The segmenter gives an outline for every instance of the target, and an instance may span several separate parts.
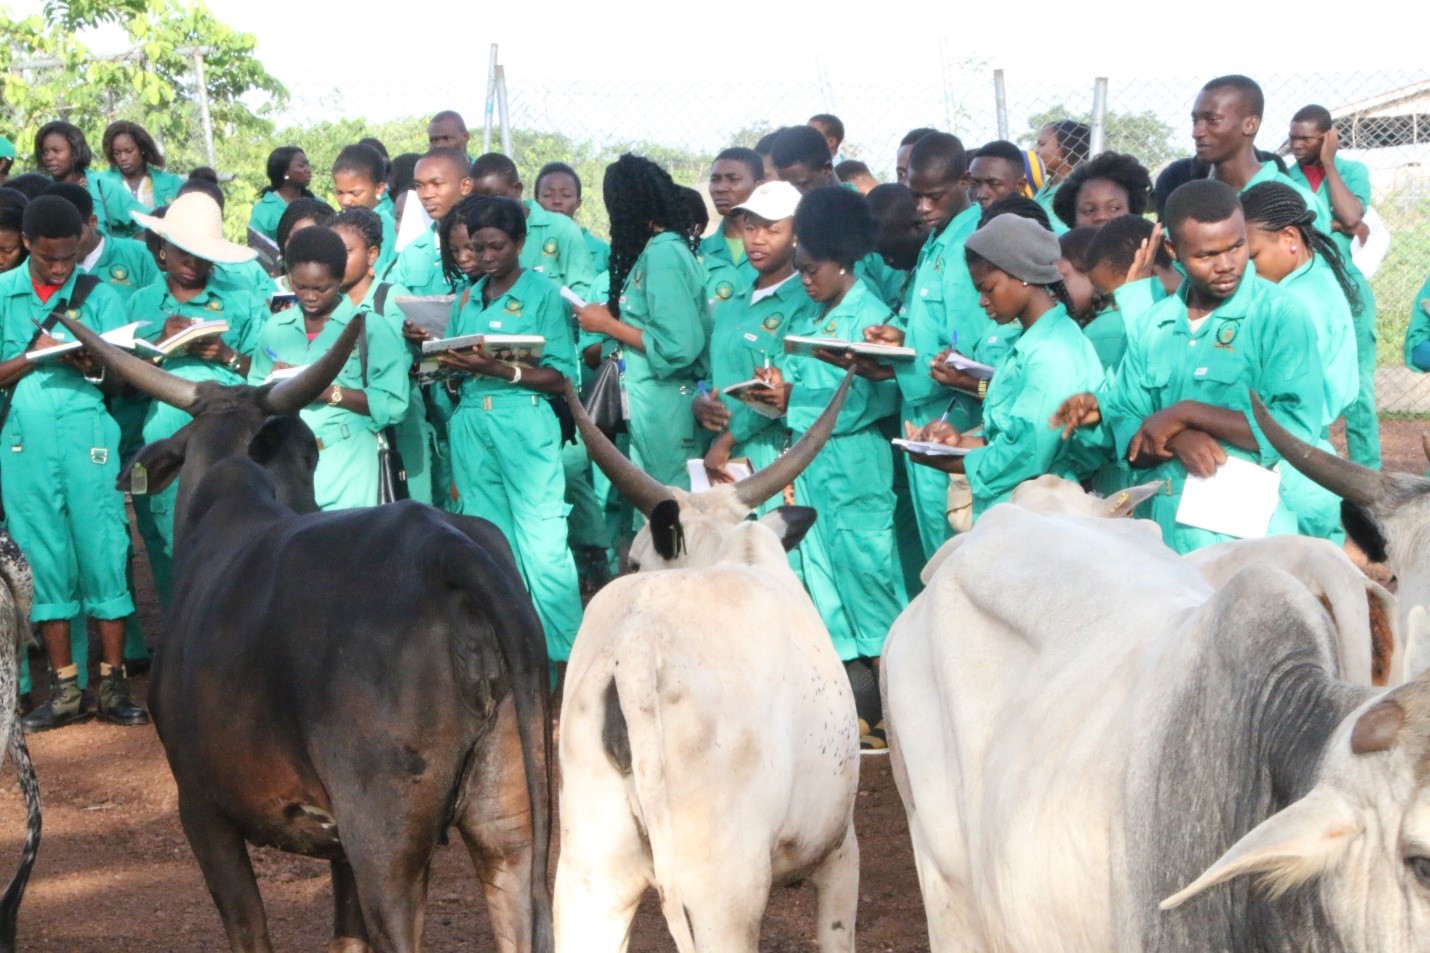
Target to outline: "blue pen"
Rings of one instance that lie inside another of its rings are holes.
[[[955,351],[957,350],[958,342],[958,335],[956,331],[952,332],[951,344],[951,348]]]
[[[266,355],[275,362],[280,362],[280,357],[273,349],[266,347],[263,350]]]

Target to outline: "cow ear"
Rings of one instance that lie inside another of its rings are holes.
[[[778,507],[761,517],[759,522],[773,530],[780,539],[784,549],[788,552],[793,550],[802,540],[815,521],[817,514],[815,509],[802,506],[787,505]]]
[[[1369,561],[1379,563],[1387,562],[1387,540],[1378,522],[1366,507],[1343,499],[1341,503],[1341,513],[1342,523],[1348,537],[1362,550]]]
[[[1144,502],[1163,490],[1166,485],[1165,481],[1157,481],[1127,488],[1104,500],[1104,516],[1108,518],[1120,518],[1129,516]]]
[[[187,426],[171,436],[143,446],[121,471],[116,481],[118,491],[140,496],[156,494],[163,491],[178,477],[185,459],[189,432]],[[142,469],[142,479],[139,473]]]
[[[1276,897],[1320,875],[1340,858],[1354,837],[1361,833],[1362,826],[1354,810],[1343,796],[1319,786],[1303,798],[1265,821],[1247,834],[1190,885],[1161,903],[1161,910],[1173,909],[1204,890],[1244,874],[1259,875],[1271,896]]]

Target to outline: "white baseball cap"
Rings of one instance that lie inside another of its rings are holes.
[[[794,186],[784,181],[775,181],[762,183],[753,192],[747,201],[734,207],[733,211],[746,211],[758,217],[773,222],[793,217],[802,195]]]

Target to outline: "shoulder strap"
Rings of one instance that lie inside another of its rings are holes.
[[[383,281],[379,283],[374,293],[373,301],[374,311],[381,315],[385,312],[386,301],[392,286],[391,283]]]
[[[44,333],[48,334],[58,322],[61,314],[68,310],[78,310],[82,308],[89,295],[102,281],[96,276],[88,273],[76,275],[71,297],[67,299],[61,298],[41,324]],[[30,347],[38,340],[38,332]]]
[[[359,313],[364,317],[365,321],[363,333],[359,335],[355,345],[359,357],[361,377],[364,391],[368,388],[368,349],[366,329],[366,321],[372,319],[372,313],[365,311]]]

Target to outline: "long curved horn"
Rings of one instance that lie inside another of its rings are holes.
[[[564,395],[592,462],[603,472],[617,491],[648,519],[659,503],[674,500],[669,489],[636,466],[616,448],[589,416],[568,381]]]
[[[90,328],[64,314],[59,314],[59,320],[86,348],[95,361],[122,380],[147,395],[184,411],[190,411],[197,401],[198,383],[174,375],[111,344]]]
[[[735,487],[739,501],[753,510],[779,493],[802,473],[824,446],[831,434],[853,380],[854,373],[851,369],[845,376],[829,404],[813,424],[789,450],[766,467],[738,482]]]
[[[1272,445],[1286,461],[1311,480],[1347,501],[1369,507],[1380,502],[1393,487],[1392,480],[1388,475],[1361,466],[1315,447],[1297,438],[1275,421],[1257,394],[1251,393],[1253,413],[1258,424]]]
[[[323,391],[330,386],[346,364],[360,335],[365,332],[365,313],[358,313],[350,321],[334,344],[321,357],[295,376],[279,382],[268,390],[263,400],[267,410],[274,415],[281,416],[294,415],[315,401]]]

